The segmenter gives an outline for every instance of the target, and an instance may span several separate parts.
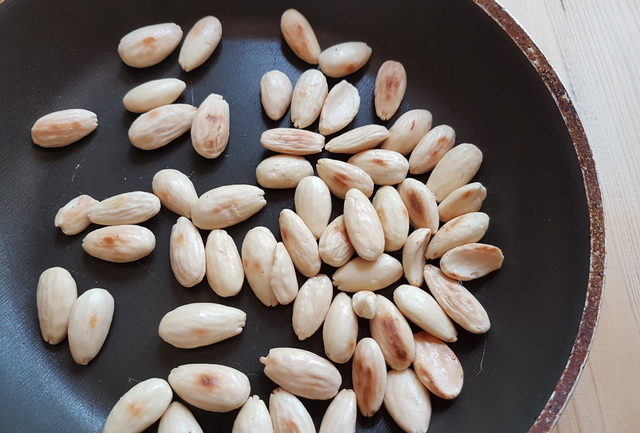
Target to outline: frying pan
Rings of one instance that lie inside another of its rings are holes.
[[[149,190],[154,172],[170,166],[190,175],[199,193],[224,184],[255,182],[255,165],[269,154],[257,143],[262,130],[291,124],[288,117],[273,123],[261,112],[258,81],[264,72],[279,68],[294,81],[308,67],[280,40],[279,17],[293,3],[280,0],[265,2],[220,0],[216,2],[153,0],[68,1],[10,0],[0,5],[0,153],[1,225],[0,314],[0,431],[97,432],[117,398],[139,381],[152,377],[165,377],[177,365],[196,362],[220,363],[240,369],[250,377],[252,392],[266,399],[274,386],[263,374],[258,358],[277,346],[294,346],[323,353],[320,334],[299,343],[291,330],[291,306],[268,308],[259,303],[248,287],[232,299],[219,299],[204,282],[189,290],[177,285],[169,267],[168,238],[177,216],[165,210],[144,225],[157,234],[156,252],[134,264],[112,264],[89,257],[81,249],[82,235],[66,237],[52,226],[56,210],[80,192],[102,199],[124,191]],[[485,158],[477,179],[488,188],[488,197],[483,208],[492,218],[485,242],[501,246],[507,259],[502,270],[467,285],[489,311],[493,329],[483,337],[463,332],[453,348],[465,368],[465,385],[459,398],[450,402],[435,398],[430,432],[484,433],[548,432],[568,397],[586,357],[597,317],[604,259],[601,201],[591,154],[578,117],[557,76],[527,35],[493,0],[349,1],[295,2],[312,23],[323,47],[349,40],[365,40],[374,50],[368,66],[347,78],[362,94],[361,110],[350,128],[376,122],[371,96],[377,67],[388,58],[403,62],[409,77],[408,92],[397,115],[413,108],[429,108],[436,124],[447,123],[457,131],[457,142],[473,142],[483,150]],[[126,132],[135,116],[122,109],[121,98],[128,89],[147,80],[178,77],[189,85],[179,101],[198,105],[211,91],[224,95],[231,108],[231,139],[227,150],[218,160],[204,160],[191,149],[188,134],[159,150],[146,152],[131,147]],[[81,292],[93,287],[107,288],[115,298],[116,310],[110,334],[100,354],[86,367],[73,364],[66,342],[52,348],[40,339],[36,318],[35,289],[39,273],[52,265],[69,268]],[[132,29],[152,23],[177,22],[186,32],[197,19],[211,13],[223,22],[223,39],[212,58],[197,70],[183,74],[177,63],[177,51],[157,66],[141,70],[126,67],[115,54],[118,40]],[[157,324],[166,312],[184,303],[222,302],[248,312],[247,326],[240,336],[205,348],[182,350],[171,347],[157,337]],[[43,149],[31,144],[28,131],[35,120],[46,113],[67,108],[84,108],[97,112],[100,125],[92,135],[64,149]],[[264,224],[277,234],[277,217],[281,208],[292,207],[293,191],[268,190],[265,210],[229,231],[238,244],[251,227]],[[205,431],[230,431],[235,415],[193,411]],[[359,432],[399,432],[384,410],[370,419],[358,418]],[[328,402],[304,401],[318,425]],[[351,386],[349,364],[340,367],[346,388]],[[368,335],[367,323],[361,322],[360,336]],[[336,200],[334,215],[342,208]],[[393,287],[381,292],[390,297]]]

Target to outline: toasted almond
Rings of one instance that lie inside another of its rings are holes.
[[[123,105],[129,111],[135,113],[143,113],[159,107],[173,103],[182,93],[186,87],[186,82],[175,78],[166,78],[146,82],[135,87],[128,91],[123,98]]]
[[[415,228],[429,228],[432,233],[436,233],[439,227],[439,219],[437,205],[435,197],[431,190],[424,183],[412,178],[406,178],[398,187],[398,191],[408,212],[411,223]]]
[[[353,390],[347,389],[342,389],[334,398],[328,407],[322,419],[319,433],[356,433],[356,428],[357,409],[356,404],[356,396]]]
[[[344,221],[343,215],[340,215],[329,224],[322,234],[319,241],[319,254],[323,262],[335,267],[339,267],[347,263],[355,251],[349,239]]]
[[[283,243],[278,242],[274,254],[274,261],[272,266],[271,279],[271,287],[279,303],[285,305],[291,303],[296,297],[298,293],[298,285],[295,268],[291,258]]]
[[[406,177],[409,169],[409,164],[405,157],[398,152],[381,149],[370,149],[359,153],[349,158],[348,162],[360,168],[369,174],[375,184],[382,185],[393,185],[401,183]]]
[[[86,229],[91,223],[87,214],[87,210],[99,202],[88,195],[80,195],[70,201],[57,211],[54,221],[54,225],[59,228],[66,235],[74,235],[79,233]]]
[[[81,365],[87,365],[100,351],[109,332],[114,312],[114,299],[108,291],[99,288],[95,288],[86,291],[76,299],[71,308],[68,325],[68,339],[70,352],[75,362]]]
[[[187,104],[169,104],[151,110],[141,115],[134,121],[129,129],[128,134],[129,139],[134,147],[144,150],[153,150],[162,147],[187,132],[191,127],[194,116],[197,109],[191,105]]]
[[[359,317],[366,319],[372,319],[375,317],[377,310],[377,300],[376,296],[373,292],[369,291],[360,291],[355,293],[352,298],[352,307],[355,314]]]
[[[271,285],[271,276],[273,263],[275,255],[275,250],[277,243],[275,238],[269,229],[265,227],[255,227],[246,233],[242,246],[242,262],[247,281],[258,299],[266,306],[276,306],[278,302]]]
[[[118,53],[123,62],[129,66],[137,68],[142,68],[152,66],[164,60],[178,46],[183,34],[182,29],[177,24],[171,23],[162,23],[139,28],[128,33],[120,40],[118,47]]]
[[[49,148],[62,147],[73,143],[88,135],[97,128],[98,123],[96,114],[90,111],[82,109],[68,109],[50,113],[38,119],[31,128],[31,137],[33,142],[42,147]]]
[[[430,130],[419,142],[413,150],[409,159],[410,173],[415,174],[421,174],[433,169],[440,160],[453,146],[455,142],[455,131],[449,125],[439,125]]]
[[[40,331],[44,341],[50,344],[57,344],[64,340],[67,334],[68,323],[73,303],[77,298],[77,288],[76,283],[71,275],[66,269],[59,267],[53,267],[43,271],[38,280],[36,295],[37,301],[37,308]]]
[[[328,84],[326,78],[323,73],[315,69],[310,69],[301,74],[297,81],[292,95],[291,106],[291,120],[296,128],[304,128],[309,126],[319,117],[325,100],[328,94]]]
[[[187,217],[179,217],[175,225],[172,227],[170,239],[170,263],[173,273],[180,284],[185,287],[191,287],[202,281],[205,275],[206,266],[205,249],[202,238],[198,230]]]
[[[187,403],[204,410],[214,412],[228,412],[242,406],[250,395],[250,384],[246,375],[238,370],[223,365],[209,364],[186,364],[172,369],[167,380],[176,394]]]
[[[400,116],[389,130],[389,138],[382,144],[381,149],[393,150],[405,155],[409,154],[416,146],[422,137],[430,130],[432,123],[432,115],[428,110],[420,109],[415,109],[407,112]]]
[[[480,182],[474,182],[461,187],[453,191],[439,204],[438,208],[440,220],[446,222],[454,218],[465,214],[479,211],[487,194],[486,188]]]
[[[321,262],[318,250],[318,245],[314,236],[301,218],[294,212],[289,209],[283,209],[280,214],[279,223],[281,236],[285,246],[290,255],[297,270],[307,277],[312,277],[318,274],[321,266]]]
[[[435,166],[427,181],[427,186],[434,194],[438,203],[443,201],[451,192],[465,185],[475,176],[481,165],[483,156],[481,151],[474,144],[464,143],[453,148],[446,153]]]
[[[324,136],[310,131],[291,128],[275,128],[263,132],[260,139],[261,145],[267,149],[277,152],[292,155],[306,155],[320,153],[324,146]]]
[[[403,271],[401,263],[393,257],[386,254],[383,254],[374,261],[368,261],[358,257],[353,259],[341,267],[337,269],[333,276],[333,284],[340,290],[347,292],[355,292],[363,290],[374,291],[385,288],[399,280],[403,276]]]
[[[180,402],[175,401],[169,405],[169,406],[162,416],[158,426],[158,433],[203,433],[202,429],[189,409]]]
[[[333,46],[326,49],[320,53],[318,60],[319,66],[323,73],[328,76],[334,78],[339,78],[353,73],[362,68],[368,61],[372,53],[372,49],[365,42],[345,42]]]
[[[426,291],[414,286],[408,285],[402,285],[394,290],[393,299],[395,304],[405,317],[422,329],[439,338],[444,341],[451,342],[457,341],[457,332],[454,325],[446,314],[431,295]]]
[[[462,366],[455,354],[445,343],[434,337],[426,332],[422,331],[414,335],[416,347],[416,353],[413,365],[416,373],[420,380],[427,389],[437,396],[446,399],[452,399],[458,396],[462,388],[464,375]]]
[[[154,250],[156,243],[154,234],[147,228],[135,225],[117,225],[101,228],[93,231],[87,234],[83,240],[82,247],[86,253],[94,257],[107,261],[119,263],[131,262],[136,261],[148,255]]]
[[[244,281],[244,271],[242,261],[236,245],[232,237],[225,230],[212,230],[208,235],[205,247],[206,265],[206,274],[208,282],[212,289],[218,296],[225,297],[233,296],[240,292]]]
[[[415,349],[411,328],[404,317],[393,303],[383,296],[377,294],[377,309],[375,317],[369,321],[371,334],[372,338],[379,344],[387,364],[393,369],[398,370],[402,370],[408,367],[414,359]]]
[[[424,275],[425,281],[431,292],[438,303],[451,319],[468,331],[475,334],[482,334],[487,332],[490,328],[490,321],[485,310],[475,297],[465,288],[459,283],[443,274],[440,269],[432,265],[427,264],[424,269]]]
[[[357,341],[358,331],[358,320],[353,310],[350,297],[345,293],[339,293],[333,300],[325,318],[323,328],[323,340],[325,353],[329,359],[336,363],[341,364],[348,362],[354,353]]]
[[[375,209],[367,197],[359,190],[354,188],[349,190],[345,196],[344,209],[344,221],[348,236],[357,254],[366,260],[372,261],[377,259],[384,251],[385,241],[383,229],[377,213]]]
[[[294,395],[281,388],[277,388],[271,393],[269,401],[269,411],[274,432],[277,433],[316,433],[315,427],[312,418],[300,400]]]
[[[249,397],[238,413],[234,422],[232,429],[232,433],[254,433],[258,432],[263,433],[273,433],[273,427],[269,412],[264,402],[256,395]]]
[[[431,237],[431,233],[430,229],[417,229],[409,235],[402,252],[402,261],[405,277],[410,284],[420,287],[424,281],[423,276],[423,268],[426,262],[425,253],[427,246]]]
[[[198,198],[194,185],[188,177],[180,171],[173,169],[164,169],[157,172],[154,176],[152,182],[152,191],[160,200],[161,204],[171,211],[187,218],[191,218],[191,208]]]
[[[296,187],[294,198],[295,207],[295,211],[305,223],[316,238],[320,238],[327,226],[331,215],[332,205],[331,197],[329,189],[325,182],[320,178],[315,176],[310,175],[300,180]]]
[[[401,371],[389,371],[387,377],[387,386],[384,398],[384,403],[385,407],[398,426],[406,433],[426,433],[428,429],[430,422],[432,410],[430,398],[428,391],[421,383],[413,370],[408,368]]]
[[[345,80],[342,80],[330,90],[324,102],[320,116],[319,127],[319,132],[324,135],[329,135],[339,131],[348,125],[354,119],[358,112],[360,104],[360,97],[357,89]]]
[[[376,413],[381,407],[384,397],[386,387],[387,377],[385,360],[379,345],[373,338],[363,338],[357,344],[353,359],[352,368],[352,379],[358,407],[363,416],[369,417]]]
[[[376,78],[374,93],[374,101],[377,116],[382,120],[388,120],[396,113],[405,94],[407,83],[407,77],[405,69],[401,63],[391,60],[387,60],[379,68]]]
[[[165,380],[157,378],[151,378],[136,384],[120,398],[111,410],[108,416],[102,431],[106,433],[141,432],[145,430],[160,418],[170,405],[173,393],[169,385]],[[159,429],[159,432],[166,432],[169,430],[163,430]],[[192,431],[196,433],[197,429]]]
[[[196,22],[185,37],[179,56],[178,62],[184,71],[188,72],[202,65],[213,53],[221,40],[222,34],[222,26],[218,18],[211,16],[205,16]]]
[[[236,308],[214,303],[191,303],[179,307],[165,314],[161,320],[158,329],[159,336],[166,342],[178,348],[189,349],[213,344],[235,336],[241,333],[246,323],[246,313]]]
[[[302,179],[309,176],[313,176],[313,168],[309,162],[302,156],[288,155],[274,155],[263,160],[256,168],[256,176],[258,184],[264,188],[279,189],[295,188]]]
[[[355,154],[362,151],[373,148],[378,144],[388,138],[390,132],[382,125],[371,124],[355,128],[332,139],[326,144],[325,149],[331,152],[336,153]]]
[[[304,340],[314,334],[322,324],[329,309],[331,304],[333,293],[333,286],[330,279],[325,275],[321,274],[314,277],[310,278],[302,285],[294,302],[293,308],[292,323],[294,331],[299,340]]]
[[[343,200],[349,189],[355,188],[360,190],[369,198],[373,192],[373,182],[370,176],[364,171],[356,166],[342,161],[326,158],[322,158],[317,161],[316,168],[318,175],[327,185],[332,193]]]
[[[426,250],[426,259],[435,259],[439,258],[445,253],[451,249],[459,246],[479,241],[485,234],[489,225],[489,216],[481,212],[473,212],[454,218],[442,226],[438,232],[433,237]]]
[[[445,253],[440,260],[441,271],[451,278],[462,281],[467,281],[479,278],[486,275],[491,272],[501,268],[504,258],[502,251],[498,248],[492,245],[477,243],[472,243],[453,248]]]
[[[191,131],[191,138],[193,147],[198,154],[208,159],[215,159],[226,149],[229,138],[230,121],[229,106],[222,96],[217,94],[210,94],[201,104],[194,116]]]
[[[376,193],[372,201],[372,203],[377,212],[384,231],[385,241],[385,251],[397,251],[403,247],[408,236],[409,226],[409,215],[400,195],[394,186],[382,186]]]
[[[276,70],[266,72],[261,78],[260,83],[261,102],[265,112],[270,119],[276,121],[283,117],[288,109],[291,102],[293,90],[292,84],[287,75],[280,71]]]
[[[191,212],[193,222],[198,228],[208,230],[229,227],[245,220],[252,216],[263,208],[266,204],[264,197],[264,191],[257,187],[250,185],[243,185],[228,185],[215,188],[203,194],[192,207]]]
[[[299,58],[310,64],[318,64],[318,58],[321,52],[319,44],[315,34],[308,20],[298,11],[294,9],[288,9],[282,14],[280,24],[281,31],[284,38],[288,45]]]
[[[87,210],[87,215],[90,221],[95,224],[106,225],[112,225],[135,224],[143,222],[155,216],[160,210],[160,201],[158,197],[151,193],[140,191],[134,191],[117,195],[104,200],[96,204]]]
[[[342,378],[339,372],[332,363],[312,352],[300,349],[283,347],[270,349],[268,356],[259,358],[264,367],[264,374],[274,382],[286,390],[300,397],[316,400],[325,400],[334,397],[337,393],[342,382]]]

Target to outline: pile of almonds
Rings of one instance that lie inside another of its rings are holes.
[[[267,71],[260,80],[261,102],[268,117],[279,121],[289,109],[293,127],[264,130],[259,144],[275,153],[256,166],[256,182],[264,188],[295,189],[295,209],[282,209],[279,220],[281,242],[267,227],[255,227],[247,232],[240,248],[224,229],[244,221],[267,205],[262,189],[252,185],[223,185],[198,195],[189,177],[174,169],[157,171],[149,191],[127,192],[99,201],[87,195],[77,196],[58,211],[54,224],[69,236],[83,232],[91,223],[104,226],[86,234],[81,247],[95,258],[118,263],[136,261],[151,253],[156,245],[154,233],[139,224],[157,215],[162,205],[179,216],[171,232],[169,257],[176,281],[188,288],[206,279],[217,296],[237,296],[246,280],[258,299],[267,306],[293,303],[292,329],[301,341],[314,335],[321,327],[326,359],[314,353],[291,347],[272,348],[261,360],[265,375],[280,387],[271,393],[268,406],[257,396],[252,396],[248,377],[237,369],[215,364],[186,364],[173,369],[166,380],[153,377],[134,386],[116,403],[106,421],[103,432],[141,432],[160,418],[158,432],[203,432],[186,405],[172,401],[174,392],[189,405],[208,411],[225,412],[240,408],[232,432],[316,432],[313,420],[298,397],[321,400],[333,399],[320,425],[320,433],[355,432],[357,409],[365,418],[374,415],[383,405],[404,432],[427,432],[431,415],[430,393],[447,400],[457,397],[463,385],[463,367],[446,343],[457,341],[455,323],[471,333],[482,334],[490,330],[489,316],[475,297],[460,283],[482,277],[502,266],[503,254],[496,246],[478,243],[488,229],[489,217],[480,211],[487,190],[478,182],[470,183],[481,166],[482,152],[474,144],[455,144],[455,130],[444,124],[432,128],[432,113],[420,108],[403,113],[389,129],[377,123],[354,128],[325,142],[325,136],[339,132],[353,121],[360,107],[359,91],[344,79],[329,90],[327,78],[343,78],[367,64],[373,50],[363,42],[344,42],[322,51],[310,23],[297,11],[289,8],[281,17],[281,33],[292,51],[305,62],[320,67],[303,72],[294,86],[282,71]],[[198,108],[185,104],[172,104],[187,87],[181,80],[167,78],[138,85],[122,98],[126,110],[141,114],[130,127],[129,138],[134,146],[147,151],[161,147],[190,130],[194,150],[204,158],[216,158],[225,151],[229,137],[229,106],[222,96],[211,93]],[[41,333],[46,342],[57,345],[67,337],[74,361],[85,366],[98,354],[107,336],[114,311],[114,299],[105,289],[93,288],[78,297],[76,284],[69,272],[59,267],[44,270],[37,285],[37,304]],[[157,331],[164,342],[185,349],[210,345],[242,333],[247,313],[215,302],[183,305],[163,315]],[[133,68],[149,67],[162,61],[179,45],[183,31],[174,23],[142,27],[124,36],[117,49],[122,61]],[[97,126],[97,115],[86,110],[74,109],[51,113],[37,120],[32,129],[33,142],[44,147],[66,146],[91,133]],[[201,66],[214,52],[223,32],[219,19],[209,16],[198,21],[184,39],[178,62],[186,72]],[[384,122],[394,117],[407,89],[407,75],[401,63],[387,60],[378,70],[374,96],[376,115]],[[341,389],[342,377],[334,364],[352,363],[353,390]],[[305,156],[324,152],[351,155],[347,161],[327,157],[319,159],[314,169]],[[395,288],[392,300],[373,292],[397,283],[403,276],[408,283]],[[343,213],[332,221],[332,195],[344,200]],[[359,318],[368,320],[371,337],[358,340]],[[331,278],[319,272],[323,263],[336,268]],[[426,183],[408,176],[431,172]],[[317,121],[319,132],[305,130]],[[210,230],[205,243],[199,230]],[[414,335],[408,321],[422,330]],[[297,272],[308,279],[300,286]],[[389,253],[401,251],[401,262]],[[439,259],[439,267],[426,261]]]

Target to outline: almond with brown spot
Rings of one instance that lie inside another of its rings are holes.
[[[385,360],[379,345],[373,338],[363,338],[358,343],[353,357],[352,370],[352,379],[358,407],[363,416],[369,417],[376,413],[381,407],[384,397],[387,379],[387,374]]]
[[[422,137],[430,130],[432,123],[432,115],[428,110],[420,109],[414,109],[405,113],[400,116],[389,130],[389,138],[382,144],[381,149],[393,150],[405,155],[409,154],[416,146]]]
[[[407,81],[407,77],[405,69],[401,63],[391,60],[387,60],[379,68],[376,79],[374,93],[374,102],[377,116],[382,120],[388,120],[396,113],[401,103],[406,91]]]
[[[318,175],[327,185],[332,193],[339,198],[344,199],[347,191],[353,188],[359,189],[365,196],[369,197],[372,195],[374,186],[373,181],[367,173],[354,165],[342,161],[326,158],[322,158],[317,161],[316,168]]]
[[[281,16],[280,26],[283,37],[289,46],[296,55],[304,61],[313,65],[318,64],[318,60],[321,50],[315,34],[309,22],[300,12],[295,9],[288,9]]]
[[[98,123],[96,114],[90,111],[82,109],[69,109],[50,113],[38,119],[31,128],[31,137],[33,142],[42,147],[49,148],[62,147],[73,143],[88,135],[97,128]]]
[[[411,223],[415,228],[429,228],[432,233],[437,233],[439,226],[439,221],[438,210],[436,200],[434,195],[424,183],[412,178],[406,178],[398,187],[398,191],[408,212]]]
[[[413,361],[415,353],[415,346],[411,329],[409,325],[404,317],[393,303],[383,296],[377,294],[377,311],[375,317],[369,321],[372,338],[379,344],[386,362],[392,369],[399,370],[406,369]]]
[[[222,96],[217,94],[210,94],[199,106],[194,116],[191,131],[191,139],[194,150],[200,155],[208,159],[216,159],[226,148],[228,143],[230,131],[230,121],[229,106]]]
[[[406,158],[399,153],[394,151],[381,149],[370,149],[359,153],[349,158],[348,163],[355,165],[370,175],[374,183],[380,185],[393,185],[401,183],[406,177],[409,169],[409,164]]]
[[[413,364],[416,374],[425,387],[435,395],[444,399],[452,399],[458,396],[463,386],[464,374],[462,366],[455,354],[445,343],[426,332],[422,331],[414,335],[416,347],[416,354]]]
[[[439,125],[430,130],[419,142],[413,150],[409,159],[409,170],[411,174],[423,174],[433,169],[440,160],[454,145],[456,135],[454,129],[447,125]]]
[[[457,189],[451,192],[438,206],[438,210],[441,221],[446,222],[454,218],[465,214],[479,211],[487,195],[487,190],[480,182],[473,182]]]

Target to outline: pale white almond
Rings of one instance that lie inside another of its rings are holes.
[[[218,296],[225,297],[233,296],[241,291],[244,280],[244,271],[242,261],[236,245],[233,239],[225,230],[213,230],[209,233],[205,247],[206,265],[206,274],[208,282],[212,289]]]
[[[328,407],[322,419],[319,433],[356,433],[356,428],[357,409],[356,402],[356,395],[354,391],[349,389],[342,389],[334,398]]]
[[[406,178],[398,187],[398,191],[408,212],[411,223],[415,228],[429,228],[432,233],[436,233],[439,227],[439,218],[437,205],[435,197],[431,190],[423,183],[413,178]]]
[[[176,223],[172,228],[170,238],[170,264],[175,277],[182,286],[187,287],[191,287],[202,281],[205,275],[206,266],[205,249],[202,238],[198,230],[187,217],[179,217]]]
[[[129,66],[139,68],[149,67],[161,62],[178,46],[183,34],[182,29],[176,23],[162,23],[139,28],[128,33],[120,40],[118,47],[118,53],[123,62]]]
[[[354,119],[358,112],[360,104],[360,98],[358,89],[343,79],[330,90],[324,102],[320,116],[319,125],[319,132],[323,135],[329,135],[341,130],[349,124]]]
[[[446,314],[431,295],[421,288],[409,285],[402,285],[394,290],[393,299],[395,304],[405,317],[422,329],[439,338],[444,341],[451,342],[457,341],[457,332],[454,325]]]
[[[129,111],[135,113],[143,113],[159,107],[173,103],[182,94],[186,87],[186,82],[175,78],[166,78],[146,82],[133,88],[126,93],[122,101],[125,108]]]
[[[313,420],[301,401],[294,395],[281,388],[277,388],[271,393],[269,401],[269,411],[274,433],[316,433]]]
[[[389,130],[389,138],[382,144],[381,149],[393,150],[405,155],[409,154],[416,146],[422,137],[430,130],[432,123],[432,115],[428,110],[420,109],[415,109],[407,112],[400,116]]]
[[[166,342],[178,348],[189,349],[213,344],[235,336],[241,333],[246,323],[246,313],[236,308],[214,303],[192,303],[183,305],[165,314],[161,320],[158,329],[159,336]]]
[[[335,267],[339,267],[347,263],[355,251],[349,239],[344,221],[343,215],[340,215],[329,224],[322,234],[319,240],[319,254],[323,262]]]
[[[402,264],[393,257],[387,254],[383,254],[374,261],[368,261],[358,257],[354,258],[344,265],[336,270],[333,276],[333,284],[340,290],[347,292],[355,292],[363,290],[374,291],[385,288],[399,280],[403,274]]]
[[[354,165],[342,161],[326,158],[322,158],[317,161],[316,168],[318,175],[327,185],[332,193],[343,200],[349,189],[355,188],[361,190],[368,198],[372,195],[374,186],[373,181],[367,173]]]
[[[333,46],[326,49],[320,53],[318,60],[319,66],[323,73],[328,76],[334,78],[339,78],[353,73],[362,68],[368,61],[372,53],[372,49],[365,42],[345,42]]]
[[[458,188],[467,184],[475,175],[478,171],[482,162],[483,156],[482,152],[474,144],[464,143],[453,148],[446,153],[435,166],[428,179],[426,185],[434,194],[438,203],[443,201],[449,194]]]
[[[68,323],[73,303],[77,298],[77,288],[76,283],[71,275],[66,269],[59,267],[52,267],[42,272],[39,278],[37,286],[36,296],[39,325],[42,337],[49,344],[57,344],[64,340],[67,334]]]
[[[312,124],[319,117],[325,100],[328,94],[328,84],[325,75],[317,69],[310,69],[301,74],[297,81],[293,91],[291,103],[291,121],[296,128],[305,128]]]
[[[315,34],[308,20],[298,11],[294,9],[288,9],[281,16],[280,26],[283,37],[288,45],[299,58],[310,64],[318,64],[318,58],[321,52],[319,44]]]
[[[454,129],[447,125],[439,125],[430,130],[419,142],[413,150],[409,159],[409,170],[411,174],[422,174],[432,170],[444,155],[454,146],[456,136]]]
[[[487,190],[480,182],[473,182],[457,189],[451,192],[438,206],[440,220],[446,222],[454,218],[465,214],[479,211],[487,195]]]
[[[208,60],[218,46],[222,36],[222,26],[218,18],[211,16],[205,16],[196,22],[186,35],[180,51],[178,62],[184,71],[188,72],[200,66]]]
[[[172,369],[167,380],[176,394],[187,403],[204,410],[214,412],[229,412],[242,406],[250,395],[251,388],[247,376],[242,372],[227,366],[212,364],[186,364]]]
[[[296,188],[294,197],[295,211],[305,223],[316,238],[320,238],[327,226],[331,215],[332,207],[332,202],[329,189],[325,182],[319,177],[311,175],[301,179]]]
[[[385,241],[385,251],[397,251],[403,247],[407,239],[410,225],[409,215],[397,189],[391,186],[382,186],[378,190],[373,198],[372,203],[377,212],[384,231]]]
[[[307,277],[312,277],[318,274],[321,266],[321,262],[318,249],[318,245],[314,236],[301,218],[290,209],[283,209],[280,214],[279,221],[280,231],[283,242],[292,259],[295,266],[298,271]]]
[[[463,385],[464,375],[463,368],[455,354],[448,346],[448,345],[426,332],[422,331],[414,335],[416,347],[416,353],[413,365],[416,373],[419,379],[428,390],[437,396],[446,399],[452,399],[458,396]]]
[[[141,432],[145,430],[160,418],[170,405],[173,393],[169,385],[165,380],[157,378],[151,378],[136,384],[123,395],[113,407],[110,412],[103,428],[103,433],[110,433]],[[159,429],[158,431],[164,433],[172,432],[172,430],[163,430]],[[194,433],[198,430],[193,430]]]
[[[310,131],[292,128],[275,128],[263,132],[260,139],[261,145],[267,149],[276,152],[292,155],[306,155],[320,153],[324,147],[325,141],[324,136]]]
[[[488,228],[490,219],[487,214],[480,212],[472,212],[452,219],[441,227],[439,231],[434,235],[429,244],[426,251],[426,259],[435,259],[439,258],[445,253],[451,249],[459,246],[479,241],[485,234]]]
[[[402,370],[408,367],[413,361],[415,353],[415,346],[411,329],[405,318],[393,303],[383,296],[377,294],[377,311],[375,317],[369,321],[371,336],[380,346],[386,362],[393,369],[398,370]]]
[[[86,229],[91,223],[87,214],[87,210],[99,202],[88,195],[80,195],[70,201],[57,211],[54,221],[54,225],[59,228],[66,235],[74,235],[79,233]]]
[[[475,297],[465,288],[456,281],[443,274],[440,269],[432,265],[427,264],[424,269],[424,275],[425,281],[431,293],[441,307],[452,320],[468,331],[475,334],[482,334],[487,332],[490,328],[490,320],[485,310]]]
[[[68,339],[70,352],[75,362],[81,365],[87,365],[100,351],[109,332],[114,312],[114,299],[108,291],[99,288],[95,288],[86,291],[76,299],[71,308],[68,326]]]
[[[86,253],[94,257],[107,261],[119,263],[131,262],[136,261],[148,255],[154,250],[156,243],[154,234],[148,229],[144,227],[135,225],[118,225],[100,228],[87,234],[83,240],[82,247]]]
[[[417,229],[409,235],[403,249],[402,256],[402,261],[405,277],[410,284],[415,286],[420,287],[424,281],[423,276],[423,268],[426,262],[425,253],[427,246],[431,237],[431,233],[430,229]]]
[[[192,207],[191,212],[193,222],[199,229],[209,230],[229,227],[241,222],[249,218],[262,209],[266,204],[263,190],[252,185],[239,185],[227,185],[215,188],[203,194]]]
[[[283,117],[289,107],[292,98],[293,88],[292,84],[287,75],[280,71],[276,70],[266,72],[261,78],[260,83],[261,102],[265,112],[270,119],[276,121]]]
[[[124,193],[105,199],[91,207],[87,211],[87,215],[90,221],[95,224],[106,225],[114,225],[135,224],[146,221],[156,215],[160,210],[160,201],[158,197],[151,193],[140,191],[135,191]]]
[[[141,115],[134,121],[129,129],[128,134],[129,139],[134,147],[144,150],[153,150],[164,146],[185,133],[191,128],[193,118],[197,109],[193,106],[188,104],[168,104],[151,110]]]
[[[187,218],[191,218],[191,209],[194,203],[199,199],[194,186],[190,179],[186,175],[179,171],[174,169],[164,169],[157,172],[154,176],[152,182],[152,191],[160,200],[161,204],[171,211]]]
[[[467,281],[483,277],[489,273],[501,268],[504,258],[502,251],[497,247],[491,245],[478,243],[471,243],[456,247],[446,252],[442,257],[440,261],[440,266],[443,273],[453,279],[463,281]]]
[[[325,275],[321,274],[314,277],[310,278],[302,285],[294,302],[292,320],[293,329],[299,340],[304,340],[314,334],[321,326],[330,307],[333,294],[333,286],[329,277]]]
[[[352,299],[352,307],[355,314],[359,317],[366,319],[371,319],[375,317],[377,310],[377,297],[373,292],[369,291],[361,291],[354,293]]]
[[[332,139],[325,144],[325,150],[335,153],[354,154],[373,148],[381,142],[388,138],[390,132],[382,125],[371,124],[355,128]]]
[[[339,293],[333,300],[325,318],[323,328],[323,340],[325,353],[329,359],[335,363],[344,364],[350,360],[355,350],[358,334],[358,320],[353,310],[350,297],[345,293]]]
[[[255,395],[250,397],[249,397],[238,413],[234,422],[231,433],[273,433],[273,427],[270,414],[265,403],[261,400],[259,396]]]
[[[406,177],[409,169],[409,164],[406,158],[399,153],[394,151],[381,149],[370,149],[359,153],[349,158],[348,162],[360,168],[368,174],[369,174],[375,184],[382,185],[393,185],[401,183]]]
[[[360,340],[357,344],[353,359],[352,368],[352,379],[358,407],[363,416],[369,417],[376,413],[380,408],[383,402],[386,387],[387,377],[387,370],[383,354],[377,342],[373,339],[368,337]]]
[[[265,227],[255,227],[246,233],[242,246],[242,262],[247,281],[257,298],[266,306],[276,306],[278,302],[271,285],[271,275],[277,241],[269,229]]]
[[[264,188],[277,189],[282,189],[295,188],[303,178],[313,175],[313,168],[309,162],[303,156],[287,155],[274,155],[263,160],[256,168],[256,175],[257,183]]]
[[[31,128],[31,137],[33,142],[41,147],[50,148],[62,147],[73,143],[88,135],[97,128],[98,123],[96,114],[90,111],[83,109],[68,109],[50,113],[38,119]]]
[[[230,119],[229,106],[222,96],[217,94],[210,94],[199,106],[193,118],[193,122],[191,128],[191,139],[194,150],[200,155],[208,159],[216,159],[226,148],[228,143],[230,130]]]
[[[385,241],[383,229],[377,213],[375,209],[367,197],[359,190],[354,188],[349,190],[345,196],[344,209],[344,221],[348,236],[357,254],[364,259],[371,261],[376,260],[384,251]]]
[[[180,402],[175,401],[169,405],[169,406],[160,419],[157,433],[203,433],[202,429],[189,409]]]
[[[432,412],[432,408],[429,394],[426,388],[421,383],[412,369],[407,369],[400,371],[392,370],[388,372],[387,379],[387,386],[384,398],[384,404],[387,411],[399,427],[406,433],[426,433],[429,426]]]
[[[279,303],[283,305],[291,303],[296,297],[298,293],[298,283],[295,268],[292,260],[287,250],[282,242],[278,242],[276,246],[274,254],[274,258],[271,275],[271,287]]]
[[[405,95],[407,83],[407,77],[405,69],[401,63],[391,60],[387,60],[379,68],[376,78],[374,93],[374,102],[377,116],[382,120],[388,120],[396,113]]]

